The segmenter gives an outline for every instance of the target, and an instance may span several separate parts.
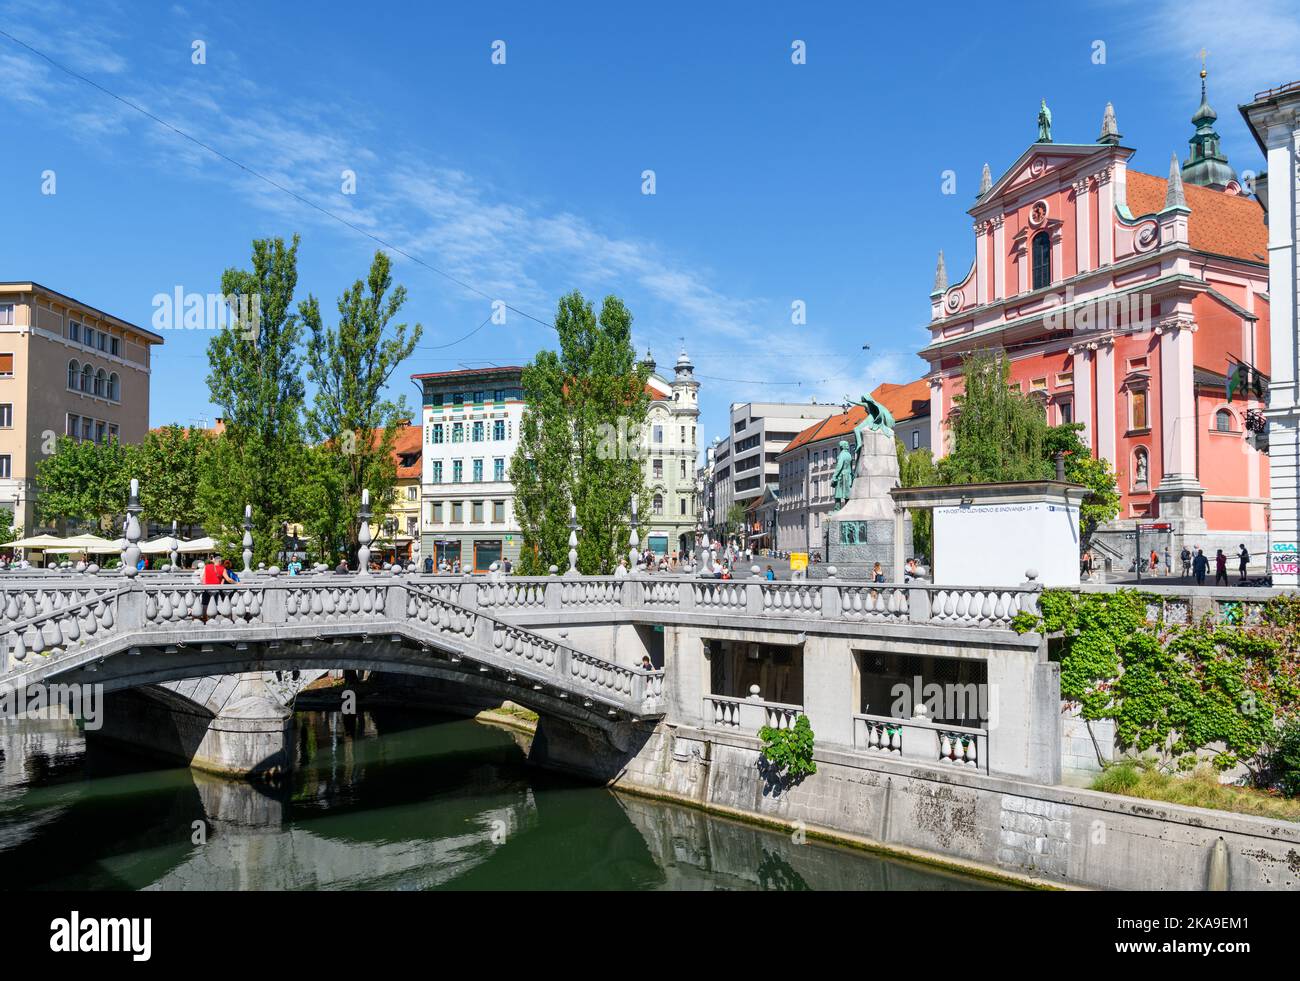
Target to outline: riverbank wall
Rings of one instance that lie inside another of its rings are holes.
[[[621,752],[598,735],[542,717],[530,757],[536,764],[600,779],[617,790],[674,801],[819,836],[977,872],[1054,886],[1120,890],[1255,890],[1300,891],[1300,824],[990,776],[959,767],[921,767],[822,745],[814,753],[818,771],[795,784],[775,778],[763,768],[760,740],[747,735],[668,724],[639,730]]]

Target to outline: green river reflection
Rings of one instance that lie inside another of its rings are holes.
[[[348,717],[332,711],[298,713],[299,768],[277,788],[223,780],[182,768],[164,767],[85,740],[70,720],[0,721],[0,883],[4,889],[771,889],[958,890],[994,888],[981,880],[818,843],[795,844],[791,836],[543,774],[524,766],[523,737],[469,720],[400,710],[375,710]],[[206,843],[194,844],[196,826],[206,831]]]

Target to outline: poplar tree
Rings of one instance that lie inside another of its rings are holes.
[[[316,387],[313,403],[306,412],[307,435],[327,454],[335,457],[336,468],[319,459],[309,470],[309,479],[322,479],[331,485],[340,480],[342,524],[333,537],[345,537],[350,546],[356,542],[359,527],[357,517],[363,489],[370,489],[374,525],[379,525],[390,506],[397,470],[392,454],[397,427],[410,419],[411,409],[402,395],[393,401],[383,395],[394,370],[411,354],[422,333],[421,324],[391,323],[406,301],[406,288],[392,283],[390,258],[377,250],[365,282],[358,279],[339,299],[337,326],[325,327],[317,299],[311,295],[298,308],[307,331],[306,352],[309,379]]]
[[[228,268],[221,277],[222,295],[244,298],[228,327],[216,332],[207,346],[210,369],[207,379],[211,401],[221,409],[226,428],[207,457],[200,494],[208,534],[231,545],[241,538],[244,504],[253,505],[254,560],[273,561],[280,547],[280,530],[288,512],[293,483],[299,478],[302,410],[304,399],[301,356],[297,349],[302,327],[292,307],[297,278],[296,261],[299,238],[296,234],[288,246],[281,237],[253,241],[251,269]]]
[[[578,568],[585,574],[610,574],[627,550],[631,502],[635,496],[642,519],[648,518],[641,444],[650,399],[645,388],[649,368],[636,363],[631,338],[632,316],[619,298],[607,295],[597,318],[591,304],[576,290],[560,299],[555,320],[560,352],[542,351],[523,371],[523,386],[527,405],[521,425],[521,444],[511,463],[510,475],[516,489],[516,512],[523,538],[521,572],[542,573],[552,564],[567,569],[569,506],[576,506],[579,526]]]

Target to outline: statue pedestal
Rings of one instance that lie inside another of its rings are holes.
[[[900,485],[895,441],[891,433],[863,432],[863,443],[848,501],[839,510],[831,512],[826,521],[827,533],[826,556],[827,564],[836,566],[838,577],[850,579],[872,579],[874,563],[879,562],[887,582],[902,581],[903,568],[895,568],[896,513],[890,491]],[[912,556],[910,516],[903,524],[903,561]]]

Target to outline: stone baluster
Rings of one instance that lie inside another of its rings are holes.
[[[372,540],[372,535],[369,522],[372,515],[368,488],[362,490],[361,506],[358,515],[360,523],[358,538],[359,543],[358,554],[358,573],[362,575],[370,575],[369,567],[371,551],[369,547]]]
[[[139,516],[142,510],[139,503],[137,478],[132,478],[130,482],[130,492],[127,510],[127,519],[124,531],[125,545],[121,554],[123,573],[130,578],[138,574],[137,566],[141,553],[139,546],[141,531]]]
[[[252,572],[251,563],[253,555],[252,522],[252,513],[251,504],[246,504],[243,524],[244,532],[242,540],[243,551],[242,555],[243,561],[242,575],[249,576]]]

